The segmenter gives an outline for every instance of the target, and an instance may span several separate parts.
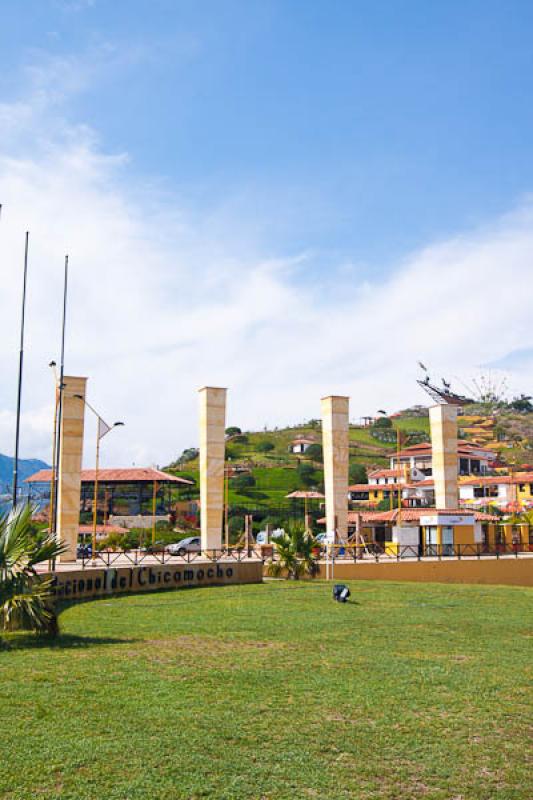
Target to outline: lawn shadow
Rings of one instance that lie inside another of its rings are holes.
[[[89,636],[83,636],[65,633],[53,638],[42,635],[37,635],[30,632],[4,634],[0,639],[0,652],[43,648],[60,650],[77,648],[82,649],[96,646],[134,643],[136,639],[124,638]]]

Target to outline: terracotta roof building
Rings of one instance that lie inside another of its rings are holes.
[[[171,509],[171,487],[185,487],[194,485],[193,481],[150,467],[98,469],[98,508],[99,516],[109,517],[113,515],[120,517],[126,517],[151,514],[153,509],[154,489],[156,494],[156,515],[167,515]],[[92,511],[94,500],[95,469],[83,469],[81,473],[81,514],[87,514]],[[48,503],[49,487],[52,477],[52,470],[40,470],[24,480],[40,495],[41,502]],[[46,483],[46,489],[41,487]]]
[[[458,475],[472,475],[485,474],[492,469],[497,460],[497,455],[491,450],[459,440],[457,448],[458,470]],[[428,476],[432,476],[432,445],[428,443],[420,443],[404,449],[397,453],[391,454],[390,461],[391,469],[407,467],[412,471],[417,470]]]
[[[162,485],[169,483],[192,484],[193,481],[170,474],[154,468],[117,468],[99,469],[98,474],[99,483],[105,484],[118,483],[153,483],[154,481]],[[39,483],[49,483],[52,478],[52,470],[48,469],[38,471],[25,479],[25,482],[30,484]],[[91,469],[85,469],[81,471],[81,477],[82,483],[94,483],[95,477],[95,470]]]

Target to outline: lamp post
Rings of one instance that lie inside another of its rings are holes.
[[[54,371],[55,393],[53,430],[52,451],[52,472],[50,488],[49,511],[49,531],[55,533],[55,498],[57,475],[57,443],[58,417],[60,386],[60,380],[57,371],[57,364],[53,360],[49,363],[49,367]]]
[[[82,396],[75,394],[76,398],[82,400],[85,404],[92,412],[98,420],[96,436],[96,451],[93,508],[92,545],[91,549],[92,561],[93,567],[96,563],[96,539],[97,517],[98,483],[99,469],[100,443],[101,439],[115,427],[124,426],[123,422],[116,422],[112,425],[108,425],[93,407]]]
[[[65,346],[68,283],[69,257],[67,253],[64,260],[64,271],[62,317],[60,359],[59,377],[58,377],[56,361],[51,361],[49,365],[54,371],[56,387],[55,403],[53,457],[50,503],[50,511],[51,531],[56,537],[57,533],[58,509],[58,480],[61,445],[61,434],[63,406]]]
[[[158,485],[156,480],[153,481],[152,506],[152,546],[156,545],[155,544],[156,524],[156,517],[157,497]]]
[[[58,375],[56,362],[52,360],[48,365],[54,371],[55,393],[53,430],[52,451],[52,471],[50,484],[49,507],[49,532],[55,536],[56,530],[56,491],[58,464],[57,463],[57,439],[58,423],[59,397],[61,389]],[[49,562],[49,567],[52,568],[54,562]]]
[[[24,354],[25,313],[26,303],[27,276],[28,262],[29,232],[27,231],[25,235],[24,265],[23,272],[23,285],[21,311],[20,340],[19,361],[17,396],[16,419],[15,444],[13,467],[12,502],[13,508],[17,506],[18,480],[19,448],[20,436],[21,401],[22,397],[23,364]]]
[[[225,545],[226,553],[229,549],[229,484],[231,469],[229,463],[231,459],[228,457],[228,462],[224,469],[224,476],[225,480],[224,491],[224,523]]]

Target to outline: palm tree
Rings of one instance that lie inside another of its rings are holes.
[[[31,520],[33,509],[28,503],[17,507],[7,514],[0,517],[0,624],[5,631],[29,630],[54,636],[58,633],[57,617],[53,601],[52,578],[42,579],[35,569],[38,563],[56,558],[65,548],[57,542],[53,535],[47,534],[40,538],[36,537],[31,528]]]
[[[300,523],[294,523],[288,526],[287,531],[276,537],[275,542],[276,547],[277,559],[269,562],[267,568],[269,576],[280,577],[285,574],[290,578],[296,580],[305,574],[312,576],[316,575],[318,568],[317,561],[313,554],[313,549],[318,546],[316,540],[310,532],[305,530],[305,526]]]
[[[514,513],[506,519],[504,520],[506,524],[520,525],[521,524],[528,525],[533,528],[533,510],[531,509],[529,510],[523,510]]]

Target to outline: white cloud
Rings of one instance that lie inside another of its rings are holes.
[[[63,257],[68,251],[71,261],[66,373],[89,375],[89,399],[108,421],[124,418],[126,427],[110,434],[104,445],[104,462],[117,464],[166,463],[187,446],[197,443],[197,388],[206,384],[229,386],[229,421],[252,428],[298,421],[319,414],[319,399],[323,394],[340,393],[352,396],[352,417],[425,400],[414,383],[417,358],[450,374],[470,374],[477,364],[495,361],[515,349],[531,346],[533,207],[527,200],[519,210],[478,231],[432,245],[402,260],[387,280],[373,281],[370,271],[363,282],[344,265],[321,278],[306,278],[306,255],[279,254],[273,241],[271,252],[253,252],[248,234],[245,249],[239,242],[244,221],[211,211],[204,219],[192,215],[178,198],[130,178],[127,155],[105,155],[91,129],[66,123],[47,128],[48,104],[64,93],[56,71],[54,98],[44,91],[30,93],[29,100],[0,107],[0,116],[13,135],[0,143],[0,201],[5,205],[0,227],[1,320],[0,325],[0,452],[12,452],[23,239],[25,229],[31,231],[22,455],[49,458],[52,382],[47,363],[58,356]],[[92,420],[88,420],[87,464],[93,459]],[[516,389],[528,390],[530,374],[521,374]],[[35,143],[34,129],[50,131]],[[46,76],[39,73],[38,86],[47,86]],[[70,76],[69,91],[77,82]]]

